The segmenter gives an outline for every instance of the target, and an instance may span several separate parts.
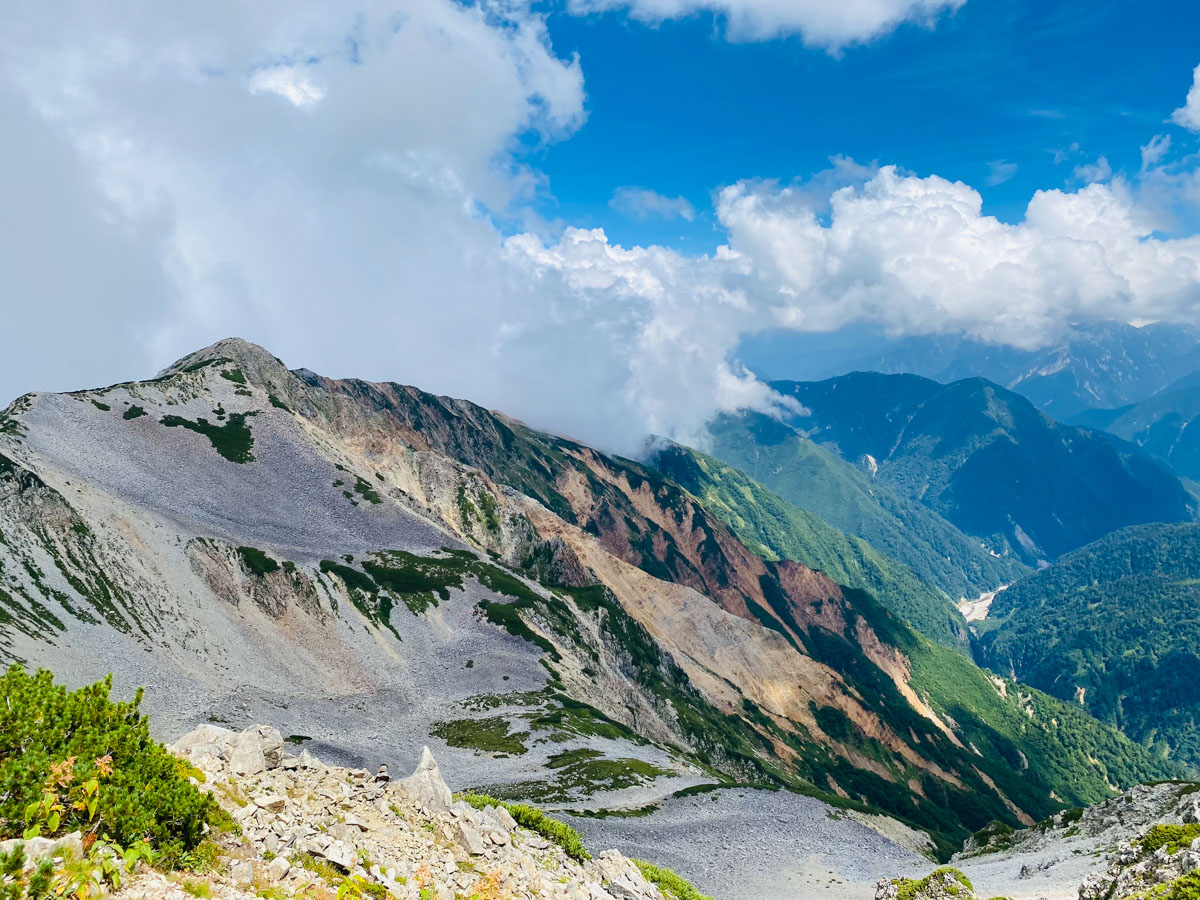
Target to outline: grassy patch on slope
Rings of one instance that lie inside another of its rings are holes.
[[[176,415],[167,415],[160,420],[161,424],[167,427],[181,427],[206,436],[216,451],[229,461],[241,464],[252,462],[255,458],[251,451],[255,440],[246,421],[247,417],[257,414],[253,412],[228,414],[228,422],[218,425],[211,424],[205,417],[192,421]]]

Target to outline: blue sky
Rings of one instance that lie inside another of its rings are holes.
[[[569,140],[551,144],[533,157],[548,178],[552,198],[540,209],[580,226],[600,225],[620,243],[664,242],[694,250],[709,249],[724,238],[712,225],[710,191],[744,177],[791,180],[828,167],[828,157],[838,154],[964,181],[982,191],[986,211],[1008,221],[1019,221],[1035,189],[1077,186],[1072,170],[1105,155],[1115,170],[1139,170],[1139,148],[1157,133],[1171,132],[1178,151],[1195,152],[1195,139],[1167,123],[1200,57],[1200,5],[1158,0],[1143,3],[1007,0],[972,0],[927,28],[913,24],[836,54],[805,46],[798,36],[739,43],[724,40],[722,24],[709,13],[649,26],[630,21],[622,11],[577,18],[559,7],[548,19],[554,50],[580,56],[587,89],[587,123]],[[637,221],[607,206],[615,188],[632,184],[688,199],[699,213],[693,222]],[[990,163],[1003,161],[1018,166],[1009,181],[989,187]]]

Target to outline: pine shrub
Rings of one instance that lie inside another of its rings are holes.
[[[173,865],[200,843],[207,825],[226,827],[233,823],[214,800],[187,780],[186,766],[150,737],[147,718],[139,712],[141,689],[132,703],[110,701],[112,677],[73,691],[54,683],[52,673],[44,669],[31,674],[14,664],[0,680],[0,838],[21,837],[32,826],[44,837],[81,830],[87,847],[99,837],[126,847],[144,840],[153,848],[162,864]]]

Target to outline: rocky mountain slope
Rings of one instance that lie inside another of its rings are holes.
[[[1119,531],[1060,559],[1057,565],[1019,581],[998,595],[980,629],[980,649],[989,666],[1078,704],[1100,719],[1112,723],[1140,743],[1155,744],[1192,763],[1200,762],[1200,695],[1192,675],[1200,661],[1197,648],[1200,637],[1200,524],[1136,526]]]
[[[147,871],[124,887],[116,896],[154,898],[208,894],[231,898],[278,896],[390,897],[399,900],[468,897],[490,900],[502,898],[572,898],[576,900],[689,900],[648,880],[639,866],[612,849],[592,857],[576,836],[530,810],[513,807],[525,824],[519,824],[507,807],[468,795],[466,799],[455,799],[427,748],[413,774],[397,781],[362,770],[327,765],[307,752],[286,755],[281,734],[271,726],[254,726],[240,733],[205,724],[179,739],[171,748],[197,772],[202,787],[214,795],[240,828],[241,834],[220,837],[222,853],[207,872],[181,882]]]
[[[152,683],[155,722],[167,734],[197,720],[224,722],[277,721],[289,737],[334,761],[355,765],[368,758],[409,766],[395,735],[428,735],[456,782],[566,808],[637,808],[698,784],[764,783],[807,791],[860,811],[883,810],[930,831],[943,849],[990,818],[1025,822],[1174,768],[1058,701],[1006,681],[992,682],[950,650],[969,674],[959,695],[920,637],[870,597],[793,561],[756,556],[693,496],[653,469],[532,430],[497,413],[400,385],[331,380],[288,368],[260,348],[232,339],[185,358],[154,380],[62,395],[22,397],[0,417],[0,597],[4,653],[84,684],[112,669],[120,689]]]
[[[902,897],[914,900],[974,900],[995,895],[1020,900],[1120,900],[1124,898],[1180,900],[1193,896],[1200,885],[1200,827],[1199,784],[1188,782],[1165,782],[1140,786],[1094,806],[1063,811],[1031,828],[1014,831],[996,823],[977,834],[947,866],[923,875],[880,880],[875,895],[878,900]]]
[[[945,385],[915,376],[854,373],[822,382],[774,382],[771,386],[810,409],[810,415],[794,417],[791,424],[901,493],[928,506],[967,533],[983,539],[994,552],[1011,554],[1031,564],[1053,559],[1121,527],[1149,522],[1176,522],[1194,519],[1195,502],[1171,470],[1128,443],[1053,421],[1020,396],[982,379],[969,379]]]
[[[966,652],[968,639],[966,623],[946,594],[926,585],[906,566],[885,556],[863,539],[844,534],[812,514],[777,497],[741,471],[690,448],[674,445],[656,448],[650,464],[694,495],[720,518],[746,546],[767,559],[792,559],[824,573],[840,584],[865,590],[931,640]]]

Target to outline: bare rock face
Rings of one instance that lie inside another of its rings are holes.
[[[1182,876],[1200,869],[1200,838],[1195,838],[1186,846],[1162,846],[1148,853],[1135,842],[1125,844],[1109,857],[1109,865],[1106,873],[1091,876],[1079,887],[1079,900],[1118,900],[1151,891],[1158,886],[1169,884]]]
[[[283,760],[283,738],[278,730],[270,726],[253,726],[240,733],[209,724],[204,724],[180,738],[168,748],[173,752],[188,759],[204,770],[220,769],[227,765],[233,775],[244,776],[255,775],[280,766]]]
[[[252,775],[278,766],[282,759],[283,738],[279,731],[269,726],[255,726],[241,733],[235,742],[229,760],[231,769],[235,775]]]
[[[453,804],[452,793],[442,777],[438,766],[427,745],[422,751],[422,755],[417,767],[411,776],[396,783],[400,790],[432,813],[449,812]]]

